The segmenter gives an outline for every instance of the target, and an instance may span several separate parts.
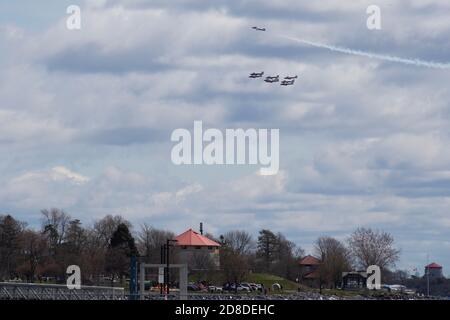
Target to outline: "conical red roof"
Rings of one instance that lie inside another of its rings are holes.
[[[434,262],[426,266],[426,268],[434,269],[438,269],[442,268],[442,266]]]
[[[308,255],[300,260],[299,264],[302,265],[317,265],[321,264],[321,261],[315,257]]]
[[[220,244],[196,232],[191,229],[190,229],[174,238],[177,240],[177,245],[184,246],[207,246],[220,247]]]

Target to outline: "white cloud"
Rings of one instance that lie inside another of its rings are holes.
[[[51,169],[50,175],[52,180],[57,181],[61,181],[68,180],[76,184],[84,184],[88,182],[89,178],[87,177],[72,171],[63,166],[59,166]]]

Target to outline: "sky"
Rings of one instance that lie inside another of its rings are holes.
[[[205,231],[218,235],[232,229],[243,229],[255,234],[264,227],[282,233],[311,254],[317,236],[332,236],[344,241],[354,229],[361,226],[390,232],[402,254],[397,268],[422,271],[428,259],[443,264],[445,274],[450,275],[450,89],[450,69],[420,66],[350,54],[344,50],[333,52],[327,46],[407,59],[418,59],[444,65],[450,63],[450,3],[445,0],[364,1],[226,0],[158,0],[0,1],[0,213],[8,213],[32,225],[39,225],[41,209],[54,207],[63,209],[88,225],[107,214],[120,214],[138,226],[143,223],[180,233],[203,222]],[[207,128],[276,128],[280,130],[280,171],[274,176],[260,176],[258,165],[224,166],[176,166],[171,161],[171,133],[178,128],[193,130],[194,120],[201,120]],[[282,87],[247,78],[250,72],[300,76],[294,86]],[[369,30],[366,25],[368,5],[377,4],[381,10],[382,30]],[[66,29],[67,7],[74,4],[81,7],[81,30]],[[251,26],[267,27],[267,32],[252,31]],[[322,48],[307,43],[326,44]]]

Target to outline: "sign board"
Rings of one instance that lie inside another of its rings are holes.
[[[163,284],[164,282],[164,267],[159,267],[158,276],[158,282],[159,284]]]

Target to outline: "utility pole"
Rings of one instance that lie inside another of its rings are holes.
[[[167,298],[170,293],[170,247],[172,242],[177,242],[177,240],[171,239],[167,239],[166,246],[166,270],[165,275],[166,273],[166,283],[167,287],[166,296],[166,301],[167,299]]]
[[[137,264],[137,260],[135,255],[132,255],[130,259],[130,286],[129,291],[131,300],[136,300],[138,292],[138,277]]]
[[[166,250],[166,273],[165,271],[166,277],[166,299],[167,301],[167,297],[170,293],[169,275],[170,265],[170,254],[169,256],[170,252],[169,253],[170,244],[169,239],[167,239]]]
[[[426,269],[427,281],[427,297],[431,296],[430,295],[430,290],[429,273],[430,270],[429,265],[429,254],[427,254],[427,265],[425,269]]]
[[[165,258],[166,248],[165,250],[166,245],[164,244],[162,245],[161,246],[161,251],[160,264],[164,264],[165,262]],[[165,272],[163,278],[163,283],[160,283],[160,293],[161,297],[163,293],[163,287],[165,288],[166,281],[165,276]]]

